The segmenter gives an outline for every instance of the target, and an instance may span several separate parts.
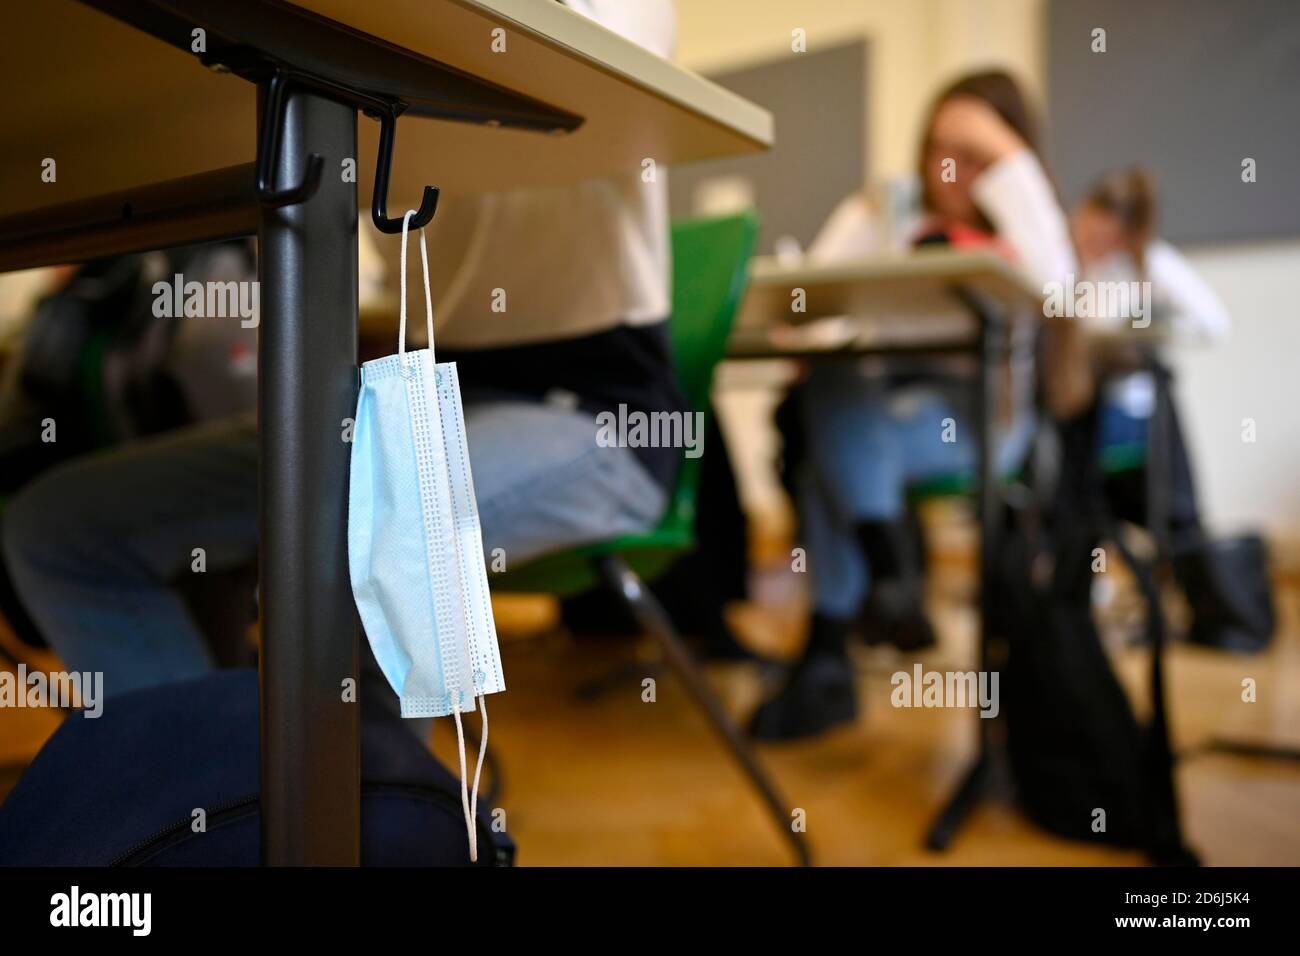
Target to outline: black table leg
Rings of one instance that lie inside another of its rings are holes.
[[[988,786],[990,773],[989,756],[981,738],[980,752],[965,773],[956,790],[931,824],[925,840],[926,848],[935,851],[945,851],[960,828],[982,798]]]
[[[999,381],[1003,361],[1005,328],[994,313],[973,297],[959,290],[958,294],[979,321],[979,368],[976,388],[978,511],[980,529],[979,588],[979,671],[988,671],[992,665],[990,621],[994,571],[1001,527],[1001,477],[998,473],[994,443],[998,417]],[[991,737],[995,720],[978,718],[978,751],[974,761],[964,773],[956,790],[937,815],[926,836],[926,847],[932,850],[944,850],[987,790],[994,770],[994,748]]]
[[[1151,752],[1148,786],[1156,807],[1151,834],[1152,849],[1157,861],[1196,866],[1197,858],[1186,845],[1182,833],[1168,710],[1164,662],[1168,641],[1160,594],[1162,576],[1172,559],[1169,489],[1172,481],[1171,454],[1171,378],[1156,357],[1152,356],[1147,365],[1155,387],[1155,403],[1148,425],[1145,489],[1147,529],[1155,541],[1156,555],[1147,573],[1146,592],[1152,653],[1150,675],[1150,728]]]
[[[321,154],[325,170],[319,190],[303,203],[263,211],[259,234],[261,317],[259,350],[261,690],[261,834],[263,863],[274,865],[356,865],[360,854],[360,722],[355,683],[359,675],[357,626],[347,567],[346,519],[350,445],[345,441],[344,422],[355,413],[357,341],[357,203],[355,182],[342,181],[341,160],[356,157],[356,109],[304,91],[290,91],[278,151],[277,184],[300,182],[309,152]],[[353,680],[353,694],[345,701],[346,680]]]

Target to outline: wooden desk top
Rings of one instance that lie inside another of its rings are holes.
[[[974,340],[975,320],[957,290],[971,290],[1008,308],[1036,307],[1043,295],[1020,269],[993,253],[927,248],[914,252],[826,263],[805,260],[788,263],[769,256],[756,259],[729,350],[731,356],[749,358],[814,355],[822,353],[962,349]],[[804,312],[792,311],[795,290],[803,290]]]
[[[801,322],[827,316],[870,314],[901,311],[919,313],[934,305],[951,305],[957,302],[952,291],[959,286],[973,289],[1009,306],[1032,305],[1042,300],[1041,290],[1016,266],[994,253],[924,248],[914,252],[832,262],[802,261],[787,263],[770,256],[754,260],[748,294],[742,310],[742,321],[766,323],[780,315],[786,322]],[[802,313],[791,312],[792,291],[798,287],[806,292],[806,310]]]
[[[413,100],[411,111],[399,121],[389,209],[415,204],[425,183],[465,192],[569,181],[631,169],[640,172],[644,157],[665,165],[767,148],[774,136],[768,112],[606,30],[553,0],[228,0],[216,3],[193,0],[44,0],[8,9],[0,41],[0,74],[7,89],[3,121],[5,148],[0,156],[0,217],[254,160],[256,92],[251,82],[205,68],[190,49],[192,25],[205,25],[210,45],[249,42],[264,21],[298,17],[316,32],[326,27],[342,47],[343,71]],[[469,106],[470,123],[425,118],[432,103],[448,105],[450,83],[401,84],[391,78],[399,60],[419,75],[420,64],[449,66],[470,83],[490,80],[506,98],[522,97],[571,115],[581,125],[565,135],[488,127],[494,108]],[[367,206],[378,140],[378,122],[362,117],[358,120],[361,205]],[[41,182],[41,162],[49,156],[58,162],[56,183]],[[506,52],[492,53],[492,30],[505,29]],[[153,36],[117,17],[149,21]],[[357,43],[370,45],[366,56],[347,56]],[[291,61],[294,43],[273,51]]]

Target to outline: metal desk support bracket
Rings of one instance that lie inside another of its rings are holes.
[[[262,84],[261,114],[257,166],[257,190],[259,199],[265,206],[276,207],[296,204],[308,200],[319,186],[323,163],[322,157],[312,151],[304,160],[302,178],[298,185],[276,190],[274,186],[280,131],[285,121],[285,96],[290,87],[305,89],[360,109],[381,122],[381,136],[376,162],[371,214],[375,228],[386,234],[401,233],[404,218],[390,218],[387,213],[387,200],[393,157],[397,118],[407,109],[407,104],[399,99],[381,97],[262,60],[254,54],[240,51],[220,57],[221,67],[258,82],[267,77]],[[411,228],[421,228],[431,222],[440,196],[437,187],[425,186],[420,205],[410,222]],[[205,61],[211,66],[218,61]]]

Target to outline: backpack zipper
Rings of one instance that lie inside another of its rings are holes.
[[[107,864],[111,867],[134,865],[145,860],[145,853],[163,840],[181,833],[192,826],[192,817],[177,820],[134,843]],[[414,794],[426,798],[431,797],[452,807],[459,812],[463,812],[461,804],[450,795],[437,790],[402,784],[375,784],[364,787],[367,793],[399,793]],[[259,797],[253,796],[225,802],[207,810],[209,822],[223,814],[257,805]],[[509,866],[509,853],[497,845],[490,830],[485,827],[481,819],[475,820],[481,841],[492,848],[497,866]]]
[[[193,817],[188,817],[176,821],[158,830],[133,844],[106,865],[111,866],[129,866],[137,862],[131,859],[141,855],[152,846],[169,837],[178,834],[191,827]],[[256,805],[258,801],[257,797],[246,797],[220,804],[206,811],[209,821],[232,810]]]

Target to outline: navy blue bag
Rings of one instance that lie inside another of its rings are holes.
[[[41,750],[0,809],[0,866],[257,866],[260,861],[259,779],[259,696],[255,671],[221,671],[203,678],[124,694],[107,701],[98,719],[71,714]],[[362,710],[361,863],[372,866],[469,866],[468,844],[458,782],[392,713],[375,705]],[[511,865],[514,843],[503,833],[493,832],[485,807],[478,818],[479,865]],[[190,828],[195,807],[206,811],[206,832],[196,833]]]

